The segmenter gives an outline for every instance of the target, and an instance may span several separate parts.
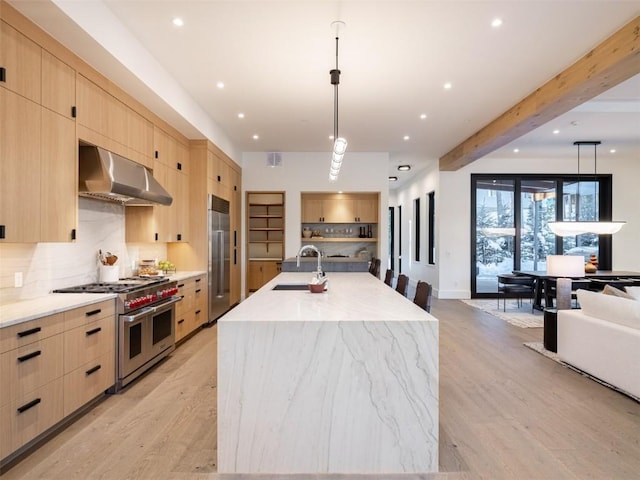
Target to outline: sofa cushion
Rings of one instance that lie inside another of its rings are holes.
[[[637,300],[640,300],[640,286],[627,286],[626,288],[625,286],[625,291],[632,296]]]
[[[593,317],[623,325],[640,330],[640,302],[620,297],[603,294],[586,290],[578,290],[577,295],[578,301],[584,314]]]
[[[623,290],[619,289],[607,284],[604,288],[602,293],[609,295],[616,296],[633,300],[637,299],[632,295]]]

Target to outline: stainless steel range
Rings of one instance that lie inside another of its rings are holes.
[[[182,298],[175,295],[178,291],[177,282],[161,277],[131,277],[111,283],[93,283],[55,290],[54,293],[117,293],[117,299],[117,363],[116,367],[117,377],[115,385],[116,392],[121,389],[168,355],[175,349],[175,304]]]

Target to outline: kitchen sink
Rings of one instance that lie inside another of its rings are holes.
[[[272,289],[273,290],[300,290],[300,291],[304,290],[308,290],[308,287],[306,283],[284,283],[280,284],[276,284]]]

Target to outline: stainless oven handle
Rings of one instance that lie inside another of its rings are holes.
[[[155,307],[150,307],[153,313],[157,313],[161,312],[165,310],[170,306],[182,300],[182,297],[178,296],[173,296],[167,301],[159,305],[153,306]]]
[[[142,309],[139,312],[134,315],[122,315],[120,316],[124,322],[130,323],[135,322],[139,319],[143,317],[147,316],[155,311],[153,307],[146,307]]]

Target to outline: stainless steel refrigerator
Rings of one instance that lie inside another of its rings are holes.
[[[209,239],[208,244],[209,248],[208,271],[209,303],[209,312],[208,319],[210,325],[219,317],[229,310],[230,288],[230,229],[229,202],[214,195],[208,195],[208,231]]]

